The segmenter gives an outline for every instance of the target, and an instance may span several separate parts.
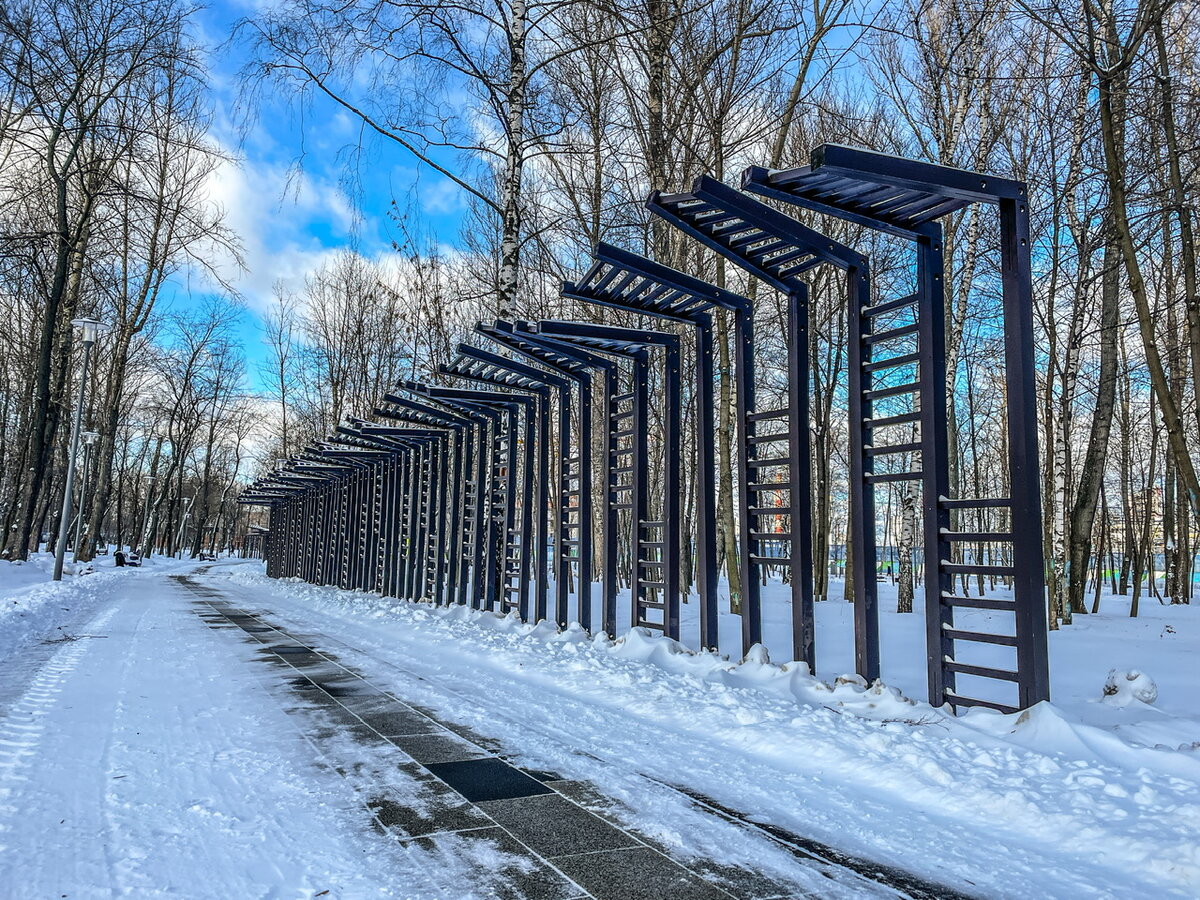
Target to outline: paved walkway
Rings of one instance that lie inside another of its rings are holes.
[[[398,839],[435,852],[482,858],[497,848],[506,859],[503,884],[495,886],[498,896],[550,900],[781,900],[787,898],[851,896],[960,897],[956,892],[846,857],[792,835],[748,821],[696,794],[692,798],[735,827],[752,827],[822,872],[831,881],[826,891],[769,879],[747,870],[695,859],[675,859],[667,848],[627,828],[605,812],[619,806],[587,783],[565,780],[554,773],[524,770],[504,760],[504,748],[489,738],[438,717],[434,711],[410,704],[372,683],[332,653],[322,635],[290,633],[263,614],[252,614],[222,599],[221,593],[188,576],[175,578],[202,599],[201,616],[212,628],[235,628],[260,645],[261,658],[280,673],[302,705],[288,707],[295,715],[315,716],[325,724],[314,733],[314,746],[344,775],[354,781],[379,829]],[[355,764],[363,746],[398,748],[390,774],[397,768],[408,783],[394,787],[392,776],[373,783]],[[335,737],[351,735],[358,746],[337,743]],[[476,842],[487,848],[482,854],[466,845]]]
[[[758,900],[880,897],[959,898],[954,892],[837,852],[662,782],[607,766],[616,789],[514,764],[543,756],[538,747],[557,740],[544,729],[505,729],[509,747],[481,732],[503,709],[472,719],[476,732],[420,704],[471,699],[438,679],[436,661],[423,659],[423,675],[409,669],[400,654],[357,649],[330,619],[319,634],[263,607],[257,592],[201,570],[186,576],[137,573],[54,643],[38,645],[0,664],[0,898],[263,897],[550,900]],[[725,836],[723,858],[747,862],[744,868],[688,853],[690,828]],[[616,798],[635,785],[636,815]]]
[[[187,577],[177,579],[203,600],[200,614],[212,628],[235,628],[261,645],[262,660],[278,670],[302,703],[291,711],[330,723],[313,733],[316,748],[355,783],[378,827],[403,842],[412,842],[437,853],[450,852],[472,858],[489,858],[498,850],[505,862],[501,896],[553,900],[592,898],[599,900],[760,900],[804,896],[795,886],[771,883],[744,871],[696,866],[693,872],[659,848],[593,813],[585,804],[601,799],[587,785],[559,779],[552,773],[523,771],[502,759],[500,748],[483,737],[408,704],[378,688],[322,647],[319,635],[294,635],[220,599],[220,595]],[[394,744],[398,767],[408,784],[366,783],[347,756],[357,748],[331,740],[340,731],[364,745]],[[481,842],[478,850],[463,844]]]

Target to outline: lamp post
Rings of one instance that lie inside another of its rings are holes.
[[[90,318],[73,319],[71,325],[80,329],[84,354],[76,406],[71,435],[71,440],[56,551],[53,580],[61,582],[71,510],[76,464],[85,394],[89,369],[91,351],[98,338],[99,334],[108,330],[108,326],[96,319]]]
[[[149,557],[151,546],[149,532],[150,515],[153,498],[153,493],[156,476],[152,474],[147,476],[147,486],[143,525],[142,530],[142,548],[146,551],[145,556]],[[138,550],[137,546],[130,549]]]
[[[90,475],[92,449],[100,436],[98,432],[87,431],[82,434],[84,446],[84,458],[82,470],[80,499],[79,506],[75,519],[75,531],[73,544],[74,556],[74,562],[78,563],[80,559],[80,544],[82,529],[82,525],[86,507],[86,493]]]
[[[187,522],[191,517],[191,511],[195,498],[194,494],[188,501],[187,505],[181,516],[179,528],[176,537],[176,547],[178,558],[182,560],[182,545],[183,539],[186,535]]]

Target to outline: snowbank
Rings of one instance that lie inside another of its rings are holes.
[[[258,565],[230,571],[230,578],[270,597],[273,610],[329,633],[352,633],[334,621],[364,626],[353,631],[356,646],[422,669],[427,677],[462,682],[473,696],[485,694],[491,681],[521,684],[523,728],[540,715],[547,724],[566,714],[574,740],[637,760],[639,772],[678,784],[680,780],[729,805],[752,810],[778,825],[936,877],[937,859],[975,885],[988,885],[997,896],[1082,896],[1196,895],[1200,890],[1200,721],[1162,712],[1134,698],[1123,708],[1100,703],[1102,682],[1089,720],[1048,703],[1011,716],[980,708],[958,718],[882,683],[867,685],[853,675],[822,681],[801,664],[775,665],[760,647],[741,662],[691,650],[639,628],[614,639],[588,636],[578,625],[564,630],[460,607],[443,608],[264,577]],[[622,748],[619,721],[645,723],[656,746]],[[568,756],[546,760],[574,777],[588,778],[586,762]],[[476,723],[497,732],[499,718]],[[946,848],[946,834],[955,834],[953,851]]]
[[[69,632],[70,626],[114,591],[125,579],[194,567],[191,562],[151,559],[141,567],[116,568],[111,556],[100,557],[94,562],[77,568],[69,563],[65,567],[63,581],[51,581],[55,557],[49,553],[36,553],[27,561],[0,560],[0,661],[35,641],[53,638]]]

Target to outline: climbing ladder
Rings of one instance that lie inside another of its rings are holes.
[[[586,611],[585,593],[590,593],[590,583],[591,573],[582,571],[581,537],[584,533],[582,497],[586,479],[582,467],[582,455],[577,444],[573,449],[568,449],[561,463],[559,502],[559,532],[556,545],[558,557],[557,576],[560,595],[569,592],[571,580],[576,584],[579,601],[578,617],[581,621],[590,618]],[[564,440],[564,446],[570,447],[568,442]]]

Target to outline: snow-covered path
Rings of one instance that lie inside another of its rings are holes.
[[[338,776],[319,767],[296,725],[255,678],[248,646],[213,635],[189,608],[190,599],[164,576],[125,579],[71,641],[34,646],[2,664],[0,676],[10,695],[0,718],[0,895],[10,900],[133,896],[253,898],[314,895],[337,884],[339,896],[380,896],[379,886],[423,881],[418,862],[380,851],[385,843],[351,814],[358,801]]]
[[[752,663],[734,668],[710,658],[677,654],[668,642],[629,635],[617,645],[599,646],[578,632],[532,627],[459,608],[450,610],[263,577],[246,568],[230,571],[229,581],[260,589],[259,600],[280,619],[336,637],[366,654],[362,669],[382,683],[402,683],[412,700],[504,741],[529,768],[550,768],[599,785],[624,805],[628,822],[681,849],[729,862],[747,858],[721,834],[688,817],[676,791],[657,789],[655,782],[684,786],[766,822],[967,892],[996,897],[1194,897],[1200,890],[1200,764],[1194,751],[1124,745],[1112,733],[1073,722],[1048,707],[1023,718],[975,714],[962,720],[849,684],[830,690],[802,673]]]
[[[337,650],[339,664],[317,657],[324,670],[354,664],[385,672],[390,688],[425,695],[430,686],[409,669],[356,649],[342,639],[308,630],[277,631],[267,623],[288,615],[241,616],[242,607],[262,609],[262,593],[219,577],[140,574],[113,582],[111,593],[56,640],[28,645],[0,666],[0,882],[0,895],[9,900],[50,897],[256,897],[548,898],[653,896],[657,900],[899,896],[886,882],[912,883],[916,896],[933,896],[901,873],[857,873],[729,820],[670,788],[659,788],[661,821],[641,822],[648,834],[612,830],[603,820],[568,823],[576,840],[594,839],[601,827],[619,838],[609,856],[634,882],[620,888],[596,850],[544,858],[515,843],[492,821],[515,812],[503,802],[445,805],[411,776],[423,740],[394,738],[412,757],[365,731],[353,712],[373,721],[360,707],[313,703],[303,672],[267,651],[284,639]],[[589,784],[547,780],[577,819],[629,813]],[[535,729],[502,748],[517,755],[536,753],[544,733]],[[441,707],[462,699],[457,687],[447,686],[430,695]],[[677,883],[666,893],[647,881],[666,867]],[[437,817],[454,823],[453,841],[439,840]],[[673,847],[691,830],[699,837],[696,846]],[[532,826],[518,821],[505,826],[520,837]],[[587,894],[577,886],[590,881],[607,887]],[[530,876],[535,864],[551,874],[552,880]],[[475,737],[490,751],[502,749],[484,735]],[[713,860],[707,841],[725,843]],[[708,881],[686,882],[691,869]],[[359,699],[395,701],[375,693]]]
[[[379,811],[428,802],[415,789],[429,783],[416,742],[384,741],[349,699],[313,704],[315,682],[269,647],[285,640],[315,648],[314,663],[398,699],[420,715],[527,770],[541,771],[575,816],[603,816],[650,857],[660,852],[739,897],[937,896],[937,884],[978,897],[1188,897],[1200,892],[1200,806],[1194,753],[1127,745],[1101,731],[1072,728],[1051,709],[1015,723],[1005,716],[948,719],[884,692],[821,685],[803,673],[751,662],[735,667],[633,634],[616,644],[464,610],[448,610],[263,578],[256,566],[222,564],[180,580],[152,572],[87,577],[95,601],[64,631],[78,639],[30,644],[0,660],[0,896],[17,900],[47,897],[425,897],[588,896],[573,889],[611,857],[557,859],[551,854],[499,855],[479,840],[507,810],[484,803],[451,816],[493,815],[485,824],[456,825],[450,842],[395,829]],[[549,894],[518,890],[512,877],[534,865],[579,873]],[[765,877],[739,885],[719,880],[740,867]],[[655,900],[700,894],[653,892]]]

